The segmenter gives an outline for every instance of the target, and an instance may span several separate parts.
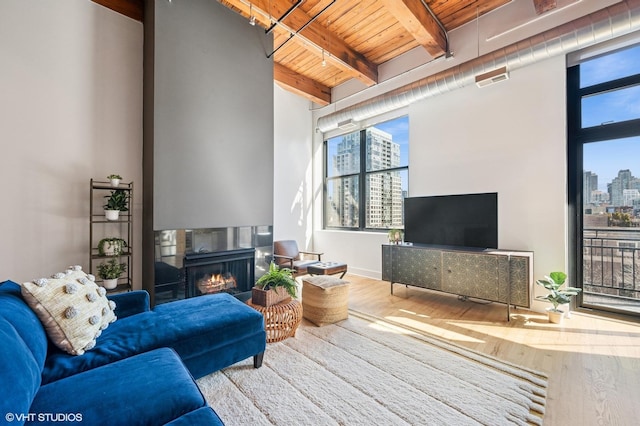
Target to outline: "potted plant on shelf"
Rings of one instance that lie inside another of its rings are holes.
[[[106,178],[110,180],[110,183],[112,187],[118,187],[122,178],[120,175],[116,174],[111,174]]]
[[[124,252],[124,249],[128,247],[128,246],[125,240],[121,238],[112,237],[108,237],[100,240],[98,244],[98,251],[99,255],[106,256],[115,256],[119,255]]]
[[[120,277],[123,272],[126,272],[127,267],[126,263],[119,263],[115,257],[108,261],[109,262],[104,262],[98,265],[98,276],[104,280],[102,284],[105,289],[113,289],[117,287],[118,278]]]
[[[270,306],[283,301],[291,297],[295,298],[297,293],[297,285],[290,268],[280,268],[273,262],[271,262],[267,273],[260,277],[252,289],[252,303],[262,306]]]
[[[128,195],[126,191],[121,189],[116,190],[112,191],[110,196],[106,196],[107,200],[106,204],[104,206],[105,212],[105,216],[107,220],[118,220],[120,211],[128,211],[127,202],[128,204]]]
[[[560,288],[564,285],[567,275],[563,272],[552,272],[543,279],[536,280],[536,284],[543,287],[550,292],[544,296],[537,296],[536,299],[550,301],[553,305],[553,307],[547,309],[549,322],[554,323],[561,323],[562,319],[564,315],[564,311],[558,309],[558,305],[570,303],[571,297],[576,296],[581,290],[580,288],[570,287]]]

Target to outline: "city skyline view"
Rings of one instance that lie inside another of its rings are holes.
[[[628,138],[589,143],[584,145],[583,158],[583,172],[590,171],[598,176],[598,190],[607,192],[607,185],[617,177],[620,170],[630,170],[635,177],[640,173],[640,136]],[[604,93],[585,97],[582,102],[582,127],[586,128],[598,126],[605,126],[611,123],[640,118],[640,86],[634,86],[626,89],[609,91]],[[597,56],[584,62],[580,66],[580,87],[587,87],[616,79],[627,77],[638,73],[638,65],[640,61],[640,44],[602,56]]]

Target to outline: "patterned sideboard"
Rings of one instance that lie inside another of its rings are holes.
[[[475,298],[507,304],[508,309],[511,306],[530,307],[531,297],[531,285],[533,281],[533,253],[524,251],[490,250],[417,245],[403,245],[383,244],[382,249],[382,279],[391,283],[391,291],[393,295],[393,283],[403,284],[451,293],[466,297]]]

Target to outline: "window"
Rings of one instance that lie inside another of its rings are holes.
[[[408,117],[404,116],[399,118],[371,126],[362,130],[325,140],[325,164],[324,227],[362,230],[401,228],[404,222],[403,206],[408,190]]]
[[[569,136],[569,175],[572,229],[572,241],[574,257],[571,261],[578,286],[584,290],[578,298],[581,306],[600,310],[640,315],[640,60],[640,45],[636,44],[592,57],[581,59],[567,70],[567,93]]]

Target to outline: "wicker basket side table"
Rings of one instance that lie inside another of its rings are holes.
[[[267,307],[253,304],[251,300],[247,300],[247,304],[263,314],[265,323],[265,328],[268,343],[277,342],[284,340],[289,337],[294,337],[303,315],[301,303],[297,300],[289,300],[273,305]]]

